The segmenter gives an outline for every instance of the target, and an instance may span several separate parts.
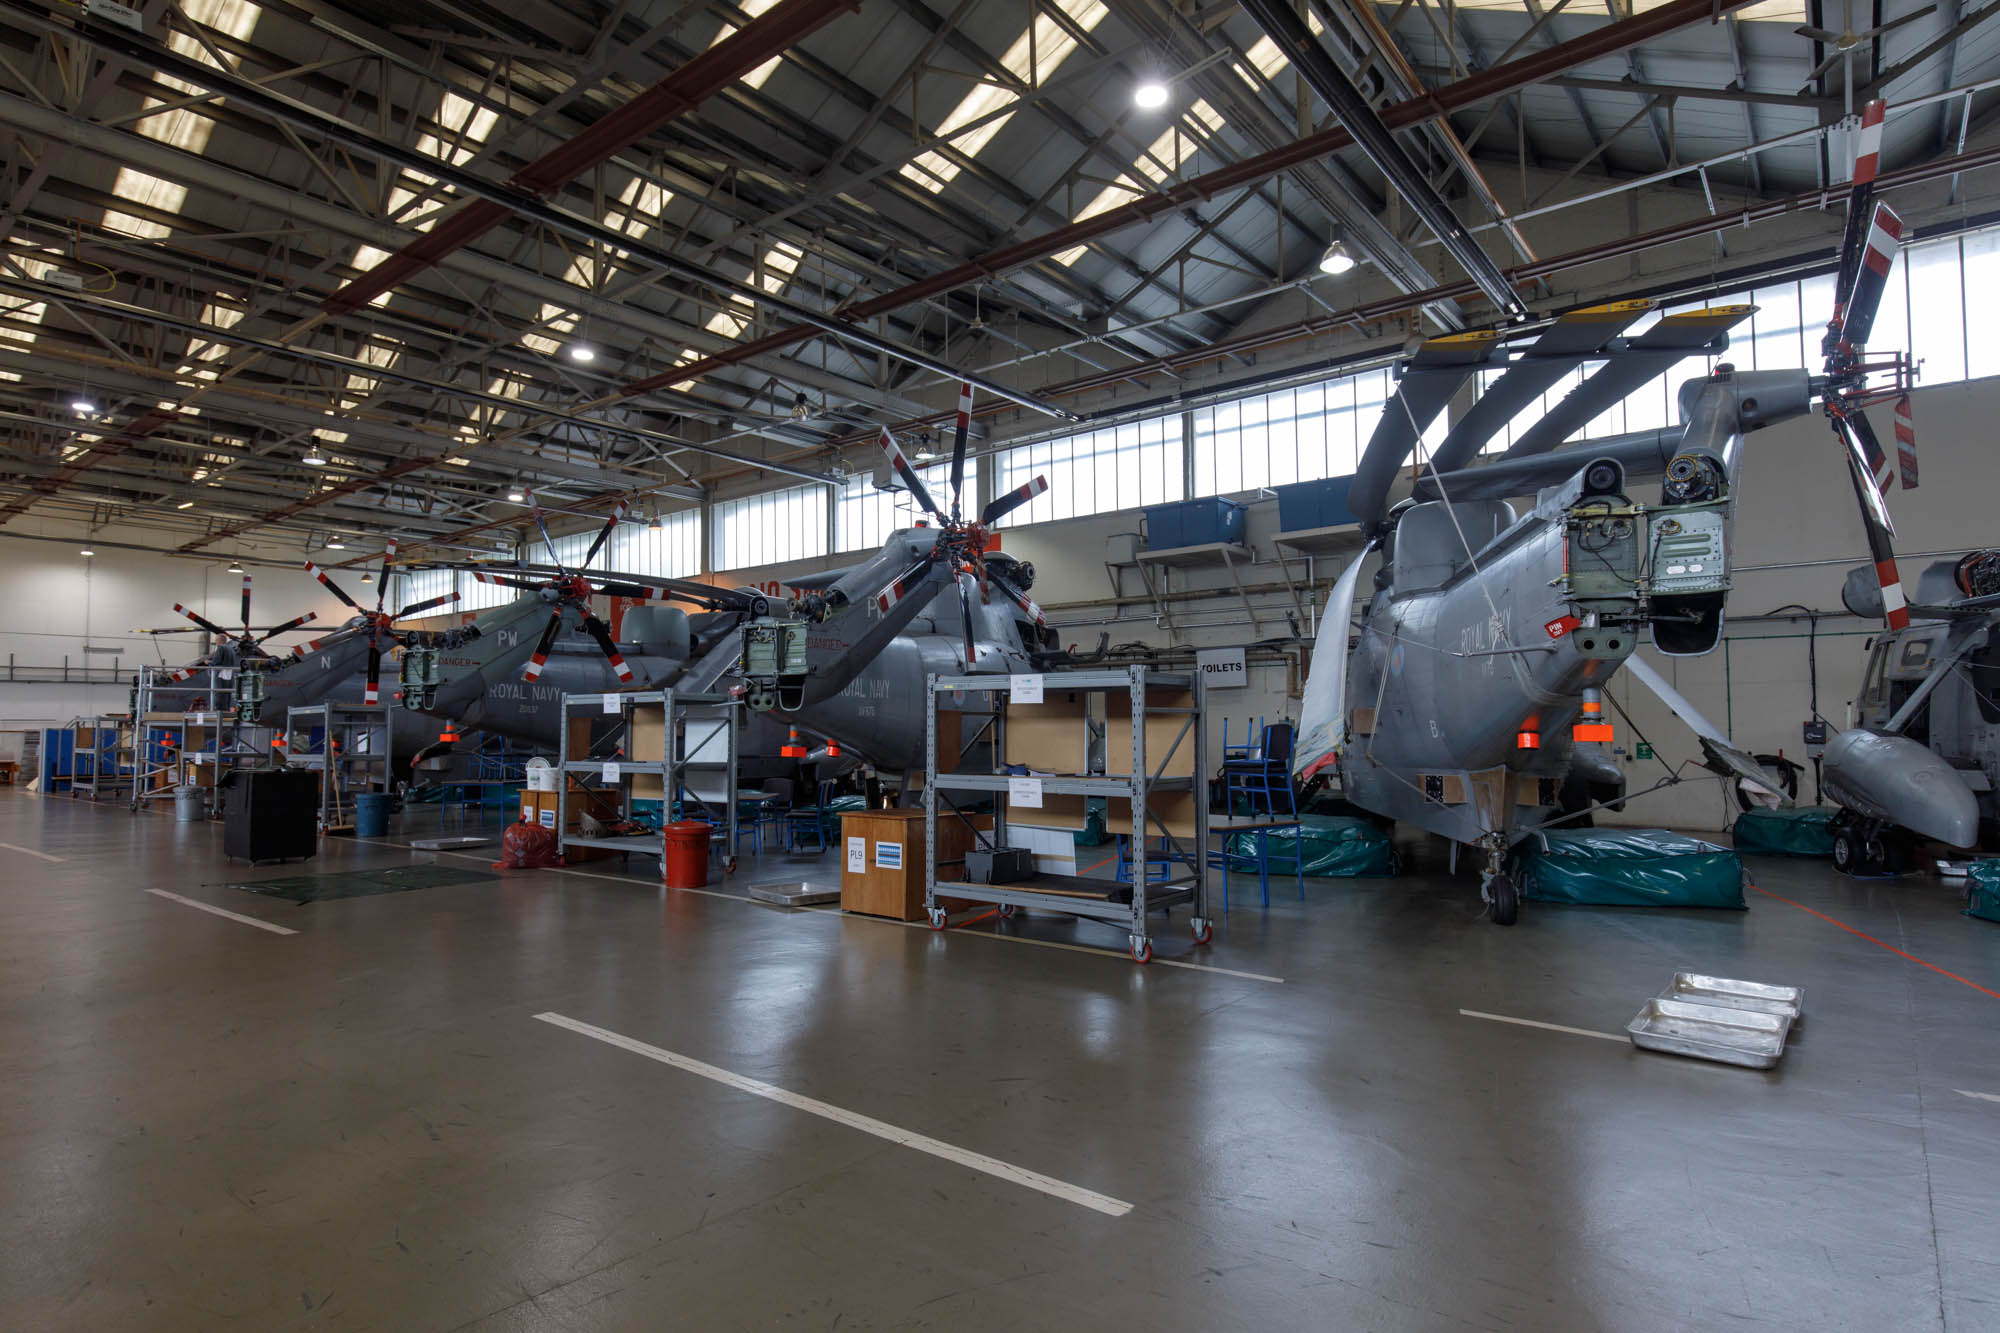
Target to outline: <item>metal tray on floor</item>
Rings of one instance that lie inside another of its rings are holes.
[[[1639,1048],[1758,1069],[1773,1068],[1782,1054],[1790,1022],[1779,1015],[1655,996],[1626,1027],[1630,1040]]]
[[[800,907],[839,902],[841,894],[840,886],[814,885],[804,881],[788,880],[757,883],[749,886],[748,895],[753,900],[783,907]]]
[[[1678,971],[1661,998],[1774,1014],[1796,1023],[1802,1015],[1802,988],[1720,977],[1688,970]]]

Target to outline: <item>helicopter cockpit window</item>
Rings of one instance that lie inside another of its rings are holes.
[[[1881,639],[1875,643],[1863,677],[1862,701],[1864,706],[1881,706],[1887,702],[1886,680],[1888,663],[1897,644],[1887,639]]]
[[[1929,662],[1931,645],[1927,639],[1913,638],[1903,643],[1899,666],[1904,671],[1920,670]]]

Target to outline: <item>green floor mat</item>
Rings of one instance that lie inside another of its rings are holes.
[[[286,877],[268,880],[229,883],[229,887],[298,904],[368,896],[444,886],[492,882],[500,877],[480,870],[432,866],[413,866],[375,870]]]

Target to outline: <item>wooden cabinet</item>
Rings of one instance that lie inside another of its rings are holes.
[[[906,921],[923,920],[926,877],[923,862],[925,846],[924,812],[920,808],[847,812],[843,814],[839,850],[843,858],[841,904],[842,910]],[[957,818],[942,814],[938,821],[939,867],[959,865],[975,843],[974,834]],[[967,816],[981,829],[991,829],[991,816]]]

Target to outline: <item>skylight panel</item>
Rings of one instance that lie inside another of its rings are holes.
[[[1011,113],[995,115],[1019,100],[1014,90],[983,82],[968,93],[938,127],[938,134],[951,139],[954,148],[966,156],[976,156],[1011,119]],[[1078,46],[1068,29],[1048,14],[1040,14],[999,60],[1003,68],[1028,87],[1046,83]],[[936,194],[958,175],[959,168],[941,153],[931,149],[900,167],[900,174]],[[1057,7],[1084,31],[1093,31],[1108,12],[1097,0],[1054,0]],[[959,136],[960,128],[991,114],[995,118]]]
[[[119,199],[167,213],[179,214],[188,192],[184,186],[128,167],[121,167],[114,183],[113,194]],[[114,209],[107,209],[103,216],[103,226],[107,229],[150,240],[165,238],[171,229],[158,222]]]
[[[1186,132],[1178,120],[1151,143],[1135,165],[1135,170],[1157,187],[1182,170],[1200,150],[1200,141]],[[1123,175],[1113,184],[1102,189],[1072,220],[1081,221],[1123,204],[1145,192],[1145,187],[1128,175]],[[1225,121],[1206,101],[1198,99],[1186,112],[1209,133],[1219,131]],[[1056,262],[1065,266],[1073,265],[1088,249],[1080,244],[1053,256]]]
[[[760,88],[781,62],[782,56],[775,56],[744,75],[740,81],[753,89]],[[744,0],[740,7],[753,21],[774,6],[777,0]],[[734,25],[724,23],[710,45],[715,45],[738,30]]]

